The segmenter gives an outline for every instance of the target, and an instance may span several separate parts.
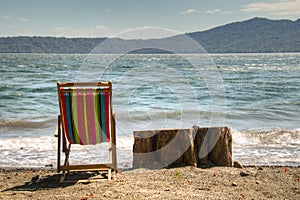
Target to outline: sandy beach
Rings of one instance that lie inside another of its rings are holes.
[[[168,169],[149,170],[145,169],[125,170],[118,173],[113,173],[112,180],[101,180],[96,182],[90,181],[86,181],[78,184],[78,180],[92,180],[91,177],[96,175],[83,173],[79,174],[74,173],[67,176],[65,183],[59,183],[60,174],[57,174],[54,170],[36,169],[1,169],[0,178],[0,199],[105,199],[190,199],[296,199],[300,199],[300,172],[299,167],[247,167],[243,168],[219,167],[213,167],[205,169],[188,166],[184,167]]]

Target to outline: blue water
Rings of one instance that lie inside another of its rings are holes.
[[[52,137],[55,131],[59,112],[56,85],[56,81],[82,81],[113,80],[113,109],[117,117],[117,130],[119,165],[124,166],[130,166],[132,157],[132,131],[165,128],[188,128],[196,124],[202,127],[213,126],[227,126],[232,129],[234,141],[233,148],[233,157],[246,164],[271,165],[300,165],[300,53],[286,53],[284,54],[225,54],[203,55],[121,55],[39,54],[0,54],[0,70],[1,74],[0,85],[0,166],[42,166],[56,163],[56,138]]]

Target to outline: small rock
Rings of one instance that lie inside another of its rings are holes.
[[[236,182],[232,182],[232,186],[237,186],[238,184]]]
[[[288,168],[284,168],[282,169],[284,172],[288,172]]]
[[[114,193],[111,191],[107,191],[102,195],[105,197],[112,197],[110,196]]]
[[[233,167],[238,168],[243,168],[243,165],[238,161],[234,161]]]
[[[47,168],[48,166],[49,168],[53,168],[53,164],[48,164],[44,166]]]
[[[260,180],[259,182],[257,179],[256,184],[260,184]]]
[[[251,174],[249,172],[245,171],[241,171],[240,174],[240,176],[245,177],[245,176],[249,176]]]
[[[258,170],[263,170],[263,168],[261,167],[259,167]]]

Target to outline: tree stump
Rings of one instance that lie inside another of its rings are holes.
[[[134,131],[133,160],[133,168],[159,168],[187,165],[196,166],[202,166],[210,163],[219,166],[232,166],[232,138],[230,130],[226,127],[202,128],[195,126],[190,129],[167,129],[143,131]]]
[[[226,127],[213,127],[211,128],[199,128],[195,137],[195,151],[198,152],[198,159],[197,166],[205,166],[211,164],[217,166],[227,166],[232,167],[232,137],[230,129]]]

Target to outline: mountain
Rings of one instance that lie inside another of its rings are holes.
[[[94,47],[106,39],[104,38],[66,38],[44,37],[26,37],[23,36],[19,37],[12,37],[0,38],[0,53],[89,53]]]
[[[191,33],[187,34],[202,45],[208,52],[219,53],[254,52],[300,52],[300,18],[296,21],[286,20],[271,20],[263,18],[254,18],[246,21],[233,23],[211,29],[207,31]]]
[[[182,45],[180,41],[184,37],[188,36],[198,42],[208,53],[252,53],[275,52],[300,52],[300,19],[295,21],[287,20],[272,20],[264,18],[254,18],[246,21],[232,23],[214,28],[206,31],[189,33],[168,38],[161,39],[141,40],[125,40],[117,38],[108,39],[108,46],[109,51],[101,52],[94,51],[97,53],[117,53],[126,52],[127,49],[138,49],[132,53],[164,53],[169,51],[163,51],[155,47],[163,46],[176,48],[183,53],[191,53],[198,52],[189,44]],[[45,37],[20,37],[4,37],[0,38],[0,53],[89,53],[99,44],[108,38],[67,38]],[[150,47],[146,49],[140,49],[146,46]],[[112,46],[118,47],[112,49]]]

